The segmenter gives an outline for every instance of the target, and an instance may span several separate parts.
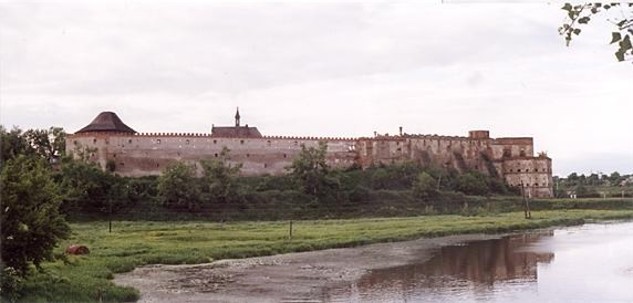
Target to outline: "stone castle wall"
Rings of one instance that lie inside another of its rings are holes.
[[[242,175],[283,174],[301,150],[301,146],[316,147],[321,140],[327,143],[327,161],[333,167],[344,168],[356,165],[365,168],[375,165],[399,163],[413,161],[428,167],[453,168],[461,172],[476,170],[486,174],[502,177],[511,186],[525,186],[528,195],[535,197],[552,197],[551,159],[544,156],[534,157],[532,138],[489,138],[487,131],[471,131],[468,137],[460,137],[421,135],[379,136],[368,138],[263,137],[259,138],[226,138],[203,134],[144,134],[105,132],[88,132],[67,136],[67,151],[76,153],[81,149],[90,150],[89,158],[105,168],[108,162],[114,163],[115,172],[121,175],[135,177],[150,175],[159,175],[166,166],[175,161],[184,161],[194,164],[203,159],[213,159],[219,156],[224,147],[230,148],[229,163],[242,163]]]
[[[257,175],[268,174],[277,175],[285,173],[286,169],[301,150],[301,146],[312,147],[317,147],[320,140],[328,141],[327,158],[328,162],[331,166],[340,168],[352,166],[355,158],[355,141],[351,139],[333,138],[305,138],[283,137],[243,138],[221,138],[198,134],[139,134],[117,133],[110,134],[98,133],[84,133],[70,136],[67,140],[67,150],[72,151],[79,149],[97,149],[91,154],[89,159],[98,163],[105,168],[108,161],[115,163],[115,171],[124,176],[138,177],[148,175],[159,175],[166,166],[175,161],[184,161],[194,164],[201,160],[218,158],[225,147],[229,149],[229,163],[236,164],[241,162],[243,166],[241,171],[243,175]]]

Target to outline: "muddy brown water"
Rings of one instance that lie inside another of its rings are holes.
[[[349,285],[331,288],[323,292],[323,298],[313,298],[319,301],[338,302],[633,302],[633,222],[624,223],[592,224],[540,232],[532,232],[493,239],[448,246],[438,249],[429,261],[388,268],[373,270]]]

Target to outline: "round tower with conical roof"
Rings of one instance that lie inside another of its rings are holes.
[[[116,167],[116,151],[109,152],[112,150],[120,150],[126,142],[120,138],[125,137],[134,136],[137,132],[122,121],[115,112],[107,111],[98,114],[90,123],[73,134],[67,136],[66,143],[66,153],[76,158],[97,163],[104,169],[115,171]],[[127,140],[131,143],[130,139]]]

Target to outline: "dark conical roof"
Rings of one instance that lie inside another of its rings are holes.
[[[124,123],[114,112],[101,112],[91,123],[75,133],[98,132],[117,132],[136,133],[136,131],[131,128]]]

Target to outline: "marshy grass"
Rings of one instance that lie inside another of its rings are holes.
[[[27,282],[22,300],[28,302],[52,301],[57,302],[111,302],[134,301],[139,298],[138,290],[114,285],[111,280],[114,274],[130,271],[136,267],[148,264],[188,264],[203,263],[221,259],[238,258],[331,248],[356,246],[370,243],[407,240],[418,238],[470,233],[495,233],[567,225],[582,224],[588,220],[633,219],[633,210],[549,210],[532,212],[532,219],[525,220],[522,212],[513,212],[472,216],[444,215],[398,218],[383,218],[293,221],[293,237],[289,239],[289,221],[216,223],[212,222],[170,222],[128,221],[114,222],[112,233],[108,232],[108,222],[101,221],[72,224],[73,236],[58,248],[58,254],[69,244],[84,244],[90,248],[91,254],[83,256],[70,256],[64,261],[49,262],[44,265],[45,272],[36,274]]]

